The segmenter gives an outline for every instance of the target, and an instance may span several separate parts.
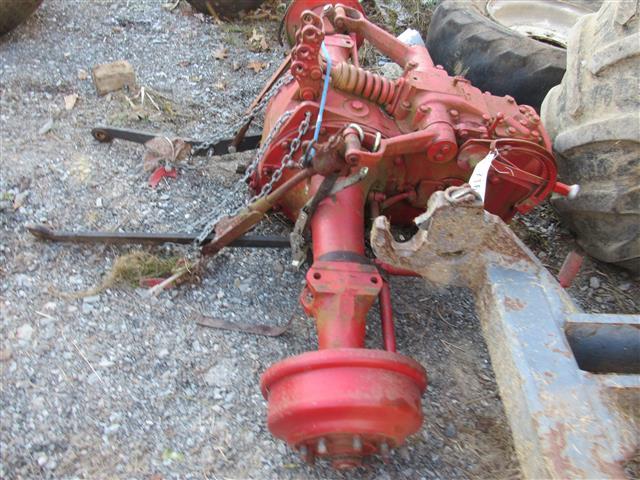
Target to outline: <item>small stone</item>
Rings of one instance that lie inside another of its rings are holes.
[[[44,135],[49,132],[52,128],[54,124],[54,122],[53,118],[49,118],[42,126],[38,131],[39,136],[40,135]]]
[[[17,337],[20,341],[24,342],[28,342],[31,340],[33,332],[33,328],[30,324],[25,324],[18,328],[17,333]]]
[[[37,460],[36,460],[38,464],[40,467],[44,467],[46,464],[48,460],[48,459],[47,455],[43,453],[43,454],[38,455]]]
[[[168,349],[164,348],[157,352],[157,357],[161,359],[166,357],[170,354],[169,353]]]
[[[99,366],[103,368],[108,368],[114,365],[114,362],[106,358],[104,358],[99,362]]]
[[[385,62],[381,67],[381,71],[382,75],[390,79],[396,79],[403,75],[403,70],[400,66],[393,62]]]
[[[100,300],[100,296],[98,295],[92,295],[94,296],[90,296],[84,297],[83,302],[86,303],[95,303],[99,301]]]
[[[7,348],[3,348],[5,349],[0,350],[0,362],[5,362],[11,359],[12,355],[12,353],[11,349]]]
[[[631,285],[632,286],[630,282],[627,282],[623,283],[618,286],[619,290],[623,291],[627,291],[631,289]]]
[[[446,437],[453,438],[457,435],[457,431],[455,426],[451,423],[449,423],[445,429],[444,433]]]
[[[274,272],[278,274],[280,274],[284,273],[284,266],[279,262],[275,262],[273,268]]]
[[[592,276],[589,281],[590,288],[595,289],[596,289],[600,288],[601,284],[601,283],[598,277]]]
[[[101,197],[98,197],[96,200],[96,207],[98,208],[102,208],[103,206],[103,202]]]
[[[136,86],[135,74],[133,68],[129,62],[121,60],[112,63],[96,65],[92,71],[93,81],[97,91],[98,95],[102,96],[110,92],[121,90],[125,87],[132,89]]]

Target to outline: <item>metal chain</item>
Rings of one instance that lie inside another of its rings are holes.
[[[206,142],[202,142],[193,146],[191,154],[194,155],[197,153],[207,152],[207,155],[211,155],[214,152],[212,147],[222,139],[230,138],[236,134],[244,125],[258,114],[282,88],[293,80],[293,77],[289,72],[280,78],[256,105],[245,115],[234,124],[219,134],[211,140]]]
[[[269,181],[262,187],[261,191],[250,199],[248,203],[252,203],[257,200],[269,194],[273,190],[273,185],[281,179],[285,168],[292,168],[298,165],[293,160],[293,156],[296,151],[299,150],[302,143],[302,139],[309,129],[311,117],[311,112],[307,111],[305,115],[305,119],[299,124],[297,136],[291,142],[289,151],[281,160],[281,164],[273,173]],[[256,156],[259,162],[263,155]]]
[[[287,110],[274,126],[268,136],[260,147],[256,156],[250,165],[248,166],[244,176],[235,184],[231,192],[227,195],[221,203],[217,205],[211,214],[191,225],[190,230],[192,231],[203,225],[204,227],[196,239],[196,244],[202,244],[212,232],[215,226],[221,218],[227,215],[225,212],[230,208],[236,194],[242,189],[246,188],[246,182],[255,171],[260,160],[284,123],[288,119],[292,112]],[[286,74],[273,85],[273,86],[253,109],[231,128],[217,138],[229,137],[234,134],[252,118],[259,113],[282,88],[294,79],[290,74]],[[211,146],[215,144],[220,140],[214,139],[208,142],[204,142],[193,148],[193,152],[197,151],[199,152],[204,151],[211,152]],[[234,215],[244,207],[240,206],[230,215]]]

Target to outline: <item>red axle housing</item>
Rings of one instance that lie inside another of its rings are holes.
[[[323,199],[312,214],[310,226],[314,258],[300,299],[306,313],[316,320],[319,349],[274,364],[262,377],[262,390],[269,403],[268,424],[273,433],[301,452],[309,462],[317,456],[329,457],[337,468],[353,467],[367,454],[385,454],[421,427],[422,413],[420,398],[426,386],[426,373],[418,363],[396,352],[389,287],[380,273],[385,268],[365,256],[365,211],[387,216],[394,224],[407,224],[424,211],[431,193],[467,182],[475,165],[492,151],[496,155],[488,175],[484,208],[508,221],[517,212],[526,213],[553,191],[564,187],[556,182],[556,168],[548,137],[533,107],[517,105],[512,97],[497,97],[477,89],[462,77],[452,77],[433,63],[425,47],[406,45],[366,20],[357,1],[353,0],[338,6],[326,1],[294,1],[286,17],[286,28],[293,45],[291,71],[295,81],[284,86],[268,105],[262,141],[272,138],[250,183],[257,192],[271,179],[299,132],[298,127],[309,112],[314,125],[318,116],[324,76],[329,74],[331,80],[317,146],[340,144],[334,152],[341,162],[313,159],[317,174],[289,191],[277,205],[293,221],[304,205],[315,195],[326,176],[337,173],[343,178],[367,168],[367,177]],[[394,81],[360,68],[356,46],[365,39],[405,70],[402,76]],[[377,298],[380,303],[385,350],[364,349],[366,316]],[[281,184],[298,172],[304,148],[298,150],[276,186]],[[330,73],[320,51],[323,40],[332,62]],[[302,137],[303,145],[312,141],[313,128]],[[277,123],[286,111],[292,113],[284,124]]]

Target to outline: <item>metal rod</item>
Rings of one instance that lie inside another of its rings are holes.
[[[384,281],[379,294],[380,312],[383,340],[385,350],[392,352],[396,352],[396,341],[395,337],[393,313],[392,309],[390,289],[388,282]]]
[[[398,276],[413,277],[420,277],[420,274],[416,272],[398,267],[393,266],[382,261],[378,259],[374,259],[374,263],[380,268],[390,275]]]
[[[82,231],[78,232],[66,231],[56,231],[42,224],[26,225],[28,232],[41,239],[58,242],[123,244],[135,243],[160,244],[166,243],[187,244],[193,243],[197,234],[183,233],[175,233],[117,232]],[[230,243],[227,247],[246,248],[290,248],[290,243],[287,237],[272,235],[243,235]],[[212,237],[207,239],[210,241]]]

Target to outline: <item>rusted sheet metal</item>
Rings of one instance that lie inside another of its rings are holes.
[[[473,290],[484,336],[487,343],[523,471],[527,478],[624,478],[624,462],[637,451],[640,437],[637,422],[637,406],[640,401],[640,378],[635,362],[625,363],[640,351],[640,315],[616,316],[581,313],[561,286],[502,221],[483,210],[480,203],[470,200],[456,206],[454,191],[433,194],[427,214],[418,219],[421,229],[410,241],[400,244],[394,242],[382,216],[375,220],[370,241],[377,256],[389,264],[418,272],[430,282],[468,286]],[[590,370],[600,372],[596,374],[580,369],[587,365],[597,351],[598,357]]]

